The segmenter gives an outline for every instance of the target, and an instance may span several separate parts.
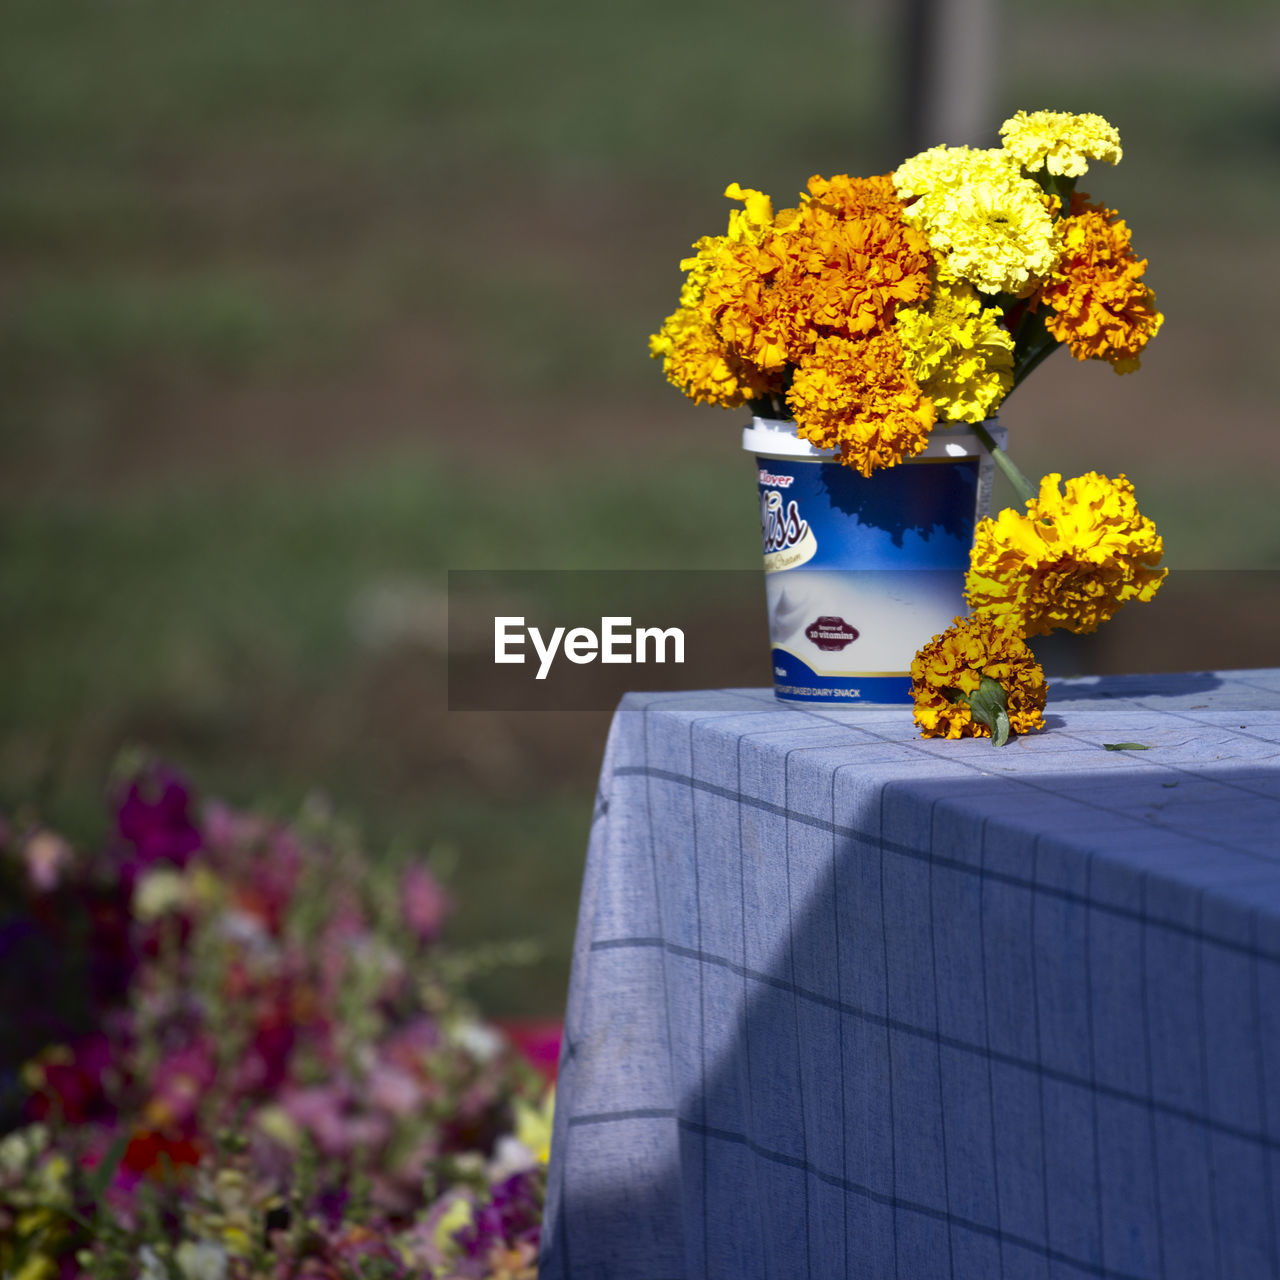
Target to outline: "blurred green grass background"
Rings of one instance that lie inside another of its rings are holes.
[[[460,941],[532,936],[544,959],[485,981],[478,992],[495,1013],[556,1013],[561,1003],[586,830],[607,715],[450,714],[443,703],[447,568],[752,567],[758,557],[750,466],[737,450],[738,416],[687,405],[647,359],[645,337],[673,307],[686,246],[725,223],[724,185],[736,179],[790,203],[812,172],[885,172],[904,154],[892,4],[635,4],[254,0],[193,3],[10,0],[0,11],[0,767],[0,811],[37,811],[79,839],[97,835],[103,779],[122,744],[144,742],[229,799],[291,808],[317,787],[379,841],[453,861]],[[1280,91],[1271,66],[1280,17],[1264,3],[1047,3],[1005,4],[991,132],[1018,106],[1100,111],[1121,128],[1127,157],[1087,185],[1129,220],[1167,321],[1136,377],[1055,357],[1001,413],[1025,471],[1127,471],[1176,568],[1280,566],[1272,357],[1279,335],[1271,286],[1280,265]]]

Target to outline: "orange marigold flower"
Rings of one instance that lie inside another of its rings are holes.
[[[810,201],[827,207],[845,219],[857,219],[876,214],[902,223],[903,206],[897,195],[891,173],[864,178],[837,175],[829,179],[816,175],[810,178],[807,185]]]
[[[722,240],[699,301],[704,320],[720,334],[726,345],[761,369],[774,371],[799,362],[823,336],[855,337],[889,325],[897,307],[921,301],[928,296],[930,261],[924,236],[906,223],[888,177],[861,180],[841,176],[828,180],[816,177],[810,180],[810,194],[797,209],[780,211],[768,232],[758,237]]]
[[[1138,512],[1132,484],[1122,475],[1114,479],[1091,472],[1067,481],[1064,494],[1059,473],[1043,477],[1038,498],[1028,501],[1026,515],[1008,508],[978,523],[966,585],[966,597],[973,611],[1007,620],[1025,635],[1041,635],[1059,627],[1078,633],[1091,633],[1130,600],[1150,601],[1168,570],[1156,567],[1164,551],[1153,521]]]
[[[795,316],[790,296],[778,287],[777,279],[786,264],[784,237],[771,234],[760,246],[749,242],[725,241],[717,256],[714,269],[705,286],[699,309],[703,322],[720,335],[726,347],[763,370],[781,371],[795,349],[804,345],[802,318]]]
[[[786,263],[778,286],[794,295],[793,309],[806,317],[808,325],[824,335],[858,336],[890,324],[897,306],[920,302],[929,295],[929,257],[924,235],[902,222],[900,206],[894,205],[892,215],[868,208],[860,216],[848,217],[827,204],[811,199],[802,205],[794,225],[788,232]]]
[[[868,477],[875,468],[891,466],[924,449],[935,418],[934,408],[907,370],[900,342],[891,330],[860,340],[837,337],[823,337],[799,363],[787,399],[796,420],[798,434],[818,447],[840,449],[840,460]]]
[[[1155,293],[1141,281],[1148,261],[1137,259],[1132,249],[1130,228],[1111,210],[1080,193],[1073,195],[1069,216],[1057,223],[1064,250],[1057,269],[1037,297],[1053,311],[1044,321],[1049,334],[1065,344],[1077,359],[1099,358],[1109,361],[1119,374],[1138,369],[1140,352],[1160,328],[1164,317],[1155,308]]]
[[[667,379],[696,403],[707,403],[732,409],[772,391],[782,392],[781,378],[773,379],[730,351],[713,329],[705,323],[696,308],[682,307],[666,319],[661,330],[650,338],[651,357],[661,359]]]
[[[979,691],[984,677],[997,683],[1003,691],[1009,728],[1018,734],[1042,727],[1046,688],[1043,671],[1017,630],[1007,620],[981,616],[957,617],[946,631],[936,636],[917,653],[911,667],[914,719],[925,737],[955,738],[992,735],[992,728],[974,717],[966,698]]]

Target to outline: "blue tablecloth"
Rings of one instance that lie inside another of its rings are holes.
[[[1054,682],[1047,730],[995,751],[987,740],[920,740],[904,707],[789,708],[764,690],[627,696],[609,737],[588,857],[566,1022],[541,1277],[614,1280],[995,1277],[1269,1277],[1280,1270],[1280,671]],[[1104,751],[1123,741],[1148,744],[1148,751]]]

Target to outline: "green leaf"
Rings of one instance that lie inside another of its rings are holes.
[[[99,1163],[88,1177],[86,1183],[87,1189],[96,1207],[101,1208],[104,1193],[115,1174],[123,1158],[129,1142],[129,1134],[122,1134],[117,1137]]]
[[[957,689],[946,689],[946,695],[953,704],[966,703],[973,719],[990,728],[993,746],[999,747],[1007,744],[1011,731],[1007,708],[1007,694],[1003,687],[991,677],[983,675],[977,690],[967,696]]]
[[[1106,743],[1102,744],[1104,749],[1108,751],[1145,750],[1152,749],[1146,744],[1131,742],[1123,742],[1121,743]]]

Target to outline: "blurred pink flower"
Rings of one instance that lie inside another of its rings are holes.
[[[279,937],[282,932],[287,911],[293,899],[302,869],[302,854],[295,837],[285,829],[271,830],[234,891],[234,899],[238,909],[258,919],[272,936]]]
[[[452,909],[452,900],[425,864],[421,862],[413,862],[406,867],[401,878],[401,899],[404,918],[410,929],[420,942],[427,943],[437,938],[445,920]]]
[[[417,1077],[409,1072],[387,1062],[376,1062],[370,1071],[367,1080],[369,1103],[393,1116],[410,1116],[423,1104],[424,1092]]]
[[[156,1130],[191,1132],[194,1128],[197,1111],[205,1094],[215,1083],[217,1076],[216,1046],[209,1035],[197,1035],[191,1040],[161,1057],[152,1074],[153,1088],[143,1110],[147,1122]]]
[[[557,1076],[563,1026],[562,1021],[556,1020],[511,1019],[495,1023],[533,1067],[550,1083],[554,1083]]]
[[[72,864],[74,855],[71,846],[59,836],[46,830],[37,830],[24,842],[22,853],[30,885],[38,892],[47,893],[56,889],[64,873]]]
[[[254,1020],[252,1037],[237,1066],[235,1076],[236,1092],[241,1093],[268,1091],[279,1087],[287,1078],[290,1061],[298,1038],[298,1028],[293,1017],[288,989],[283,987],[265,999]]]
[[[234,852],[240,847],[254,845],[262,840],[269,828],[267,823],[256,815],[241,813],[218,801],[211,801],[204,807],[202,829],[206,845],[212,851],[222,854]]]
[[[391,1125],[387,1117],[357,1112],[354,1093],[347,1084],[333,1084],[288,1090],[280,1095],[279,1102],[291,1119],[308,1134],[325,1155],[343,1157],[359,1147],[381,1148],[390,1136]]]
[[[391,1032],[382,1045],[382,1057],[386,1062],[395,1064],[424,1082],[431,1054],[438,1048],[441,1039],[438,1027],[431,1018],[419,1015]]]

